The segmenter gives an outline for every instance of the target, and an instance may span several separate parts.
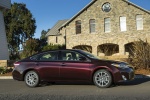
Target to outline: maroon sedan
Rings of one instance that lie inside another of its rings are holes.
[[[15,67],[12,74],[14,79],[16,80],[25,81],[26,85],[30,87],[35,87],[39,85],[40,83],[44,81],[48,82],[69,81],[83,81],[94,82],[95,85],[102,88],[110,87],[113,83],[130,80],[134,79],[134,72],[133,68],[129,66],[130,65],[124,62],[113,61],[105,60],[100,59],[92,54],[91,53],[80,50],[55,50],[51,51],[47,51],[40,53],[34,55],[17,62],[13,63]]]

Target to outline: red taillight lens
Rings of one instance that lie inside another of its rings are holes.
[[[15,67],[20,65],[20,62],[15,62],[14,65]]]

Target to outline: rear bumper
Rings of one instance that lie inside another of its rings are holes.
[[[13,79],[16,80],[23,81],[23,74],[22,74],[18,71],[14,69],[12,73]]]

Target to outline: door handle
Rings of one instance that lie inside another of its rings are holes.
[[[36,61],[35,65],[39,65],[38,61],[37,63]]]
[[[63,63],[59,65],[63,66],[67,66],[66,65],[65,63]]]

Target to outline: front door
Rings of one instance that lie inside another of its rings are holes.
[[[61,58],[60,73],[60,79],[63,80],[79,80],[77,81],[84,80],[89,80],[90,76],[90,72],[91,72],[90,68],[91,64],[90,61],[86,60],[84,61],[80,61],[80,59],[79,59],[82,55],[77,52],[66,50],[65,50],[61,52]]]

